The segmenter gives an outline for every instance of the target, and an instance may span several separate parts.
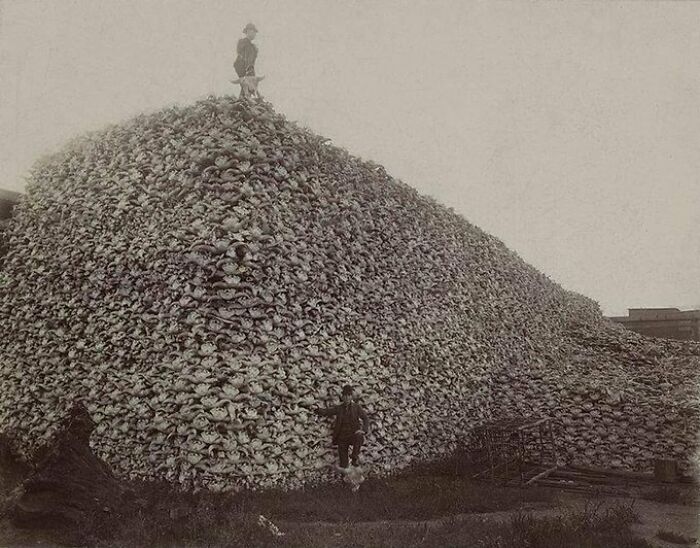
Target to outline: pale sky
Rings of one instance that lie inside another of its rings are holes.
[[[624,314],[629,307],[677,306],[685,309],[700,303],[700,2],[573,3],[347,0],[236,1],[232,0],[0,0],[0,188],[22,190],[27,170],[40,155],[57,149],[70,137],[174,104],[188,104],[208,95],[238,92],[232,84],[235,44],[248,20],[259,27],[257,73],[266,75],[260,90],[278,111],[359,156],[383,164],[392,175],[458,211],[563,286],[595,299],[606,314]]]

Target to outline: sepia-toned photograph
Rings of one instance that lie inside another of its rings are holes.
[[[545,548],[666,548],[700,544],[700,1],[253,0],[0,0],[0,547]]]

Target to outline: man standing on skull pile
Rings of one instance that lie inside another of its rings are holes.
[[[335,416],[332,439],[334,445],[338,446],[339,464],[341,469],[347,472],[349,447],[354,446],[351,456],[352,466],[358,466],[360,452],[365,436],[369,431],[369,421],[365,412],[359,404],[353,401],[353,389],[349,384],[342,388],[342,398],[343,402],[339,405],[323,409],[317,409],[316,413],[320,416]]]
[[[258,31],[254,24],[248,23],[243,30],[245,37],[240,39],[237,44],[237,57],[234,63],[234,68],[240,80],[249,76],[255,76],[255,63],[258,53],[258,47],[253,43]],[[242,84],[241,89],[242,95],[246,94],[246,87]]]

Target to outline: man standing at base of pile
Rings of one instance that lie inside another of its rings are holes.
[[[255,77],[255,63],[258,53],[258,47],[253,43],[258,31],[254,24],[248,23],[243,30],[245,37],[240,39],[237,44],[237,57],[234,63],[234,68],[240,80],[250,76]],[[246,88],[243,84],[241,87],[241,95],[246,97],[247,93]]]
[[[352,444],[353,450],[350,456],[353,466],[359,466],[359,455],[365,436],[369,431],[369,421],[367,415],[360,405],[353,401],[353,389],[349,384],[342,388],[342,398],[343,402],[339,405],[323,409],[317,409],[316,413],[320,416],[335,416],[332,439],[333,445],[337,445],[340,467],[343,471],[347,470],[349,462],[349,448]]]

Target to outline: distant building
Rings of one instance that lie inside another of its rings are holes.
[[[12,214],[12,210],[14,206],[19,202],[22,196],[20,193],[7,190],[0,189],[0,220],[5,220],[10,218]]]
[[[641,308],[639,309],[628,309],[628,316],[609,317],[610,319],[623,325],[628,329],[647,336],[685,340],[695,340],[700,341],[700,310],[694,310],[682,311],[676,308]]]

